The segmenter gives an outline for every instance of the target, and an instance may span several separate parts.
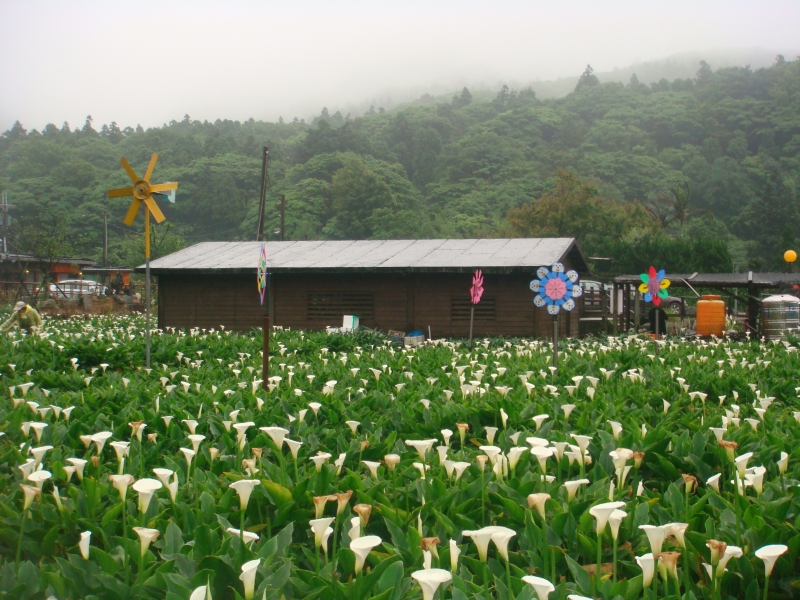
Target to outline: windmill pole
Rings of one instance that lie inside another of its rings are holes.
[[[659,330],[659,320],[660,322],[659,308],[657,305],[654,310],[655,320],[655,330],[654,328],[655,335],[654,339],[655,353],[657,356],[659,353],[659,345],[658,341],[660,333]]]
[[[558,367],[558,335],[559,323],[558,314],[553,316],[553,365],[557,373]]]
[[[146,354],[146,368],[150,368],[151,363],[150,340],[150,313],[151,307],[150,296],[151,292],[150,271],[150,211],[149,207],[145,202],[145,247],[146,269],[145,295],[146,297],[146,325],[145,332]]]
[[[269,383],[270,338],[270,295],[269,276],[265,274],[266,280],[266,292],[265,313],[263,319],[263,347],[262,370],[262,389],[267,390]]]

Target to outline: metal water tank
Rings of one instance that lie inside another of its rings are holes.
[[[762,300],[762,335],[768,340],[779,340],[784,338],[789,331],[796,334],[800,326],[800,299],[794,296],[784,294],[770,296]]]

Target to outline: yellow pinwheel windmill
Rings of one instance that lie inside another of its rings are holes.
[[[146,273],[145,278],[146,318],[145,333],[146,367],[150,369],[150,313],[151,305],[150,294],[151,290],[150,269],[150,214],[152,213],[157,223],[162,223],[165,219],[152,194],[167,195],[163,193],[178,189],[178,183],[174,182],[158,184],[151,184],[150,181],[158,156],[155,152],[151,158],[143,178],[138,177],[124,156],[120,161],[132,182],[132,187],[114,189],[107,191],[110,198],[134,196],[124,221],[125,225],[132,225],[140,208],[144,206],[145,229],[144,227]]]
[[[178,189],[178,182],[151,184],[150,180],[159,154],[153,153],[143,178],[138,177],[126,159],[122,158],[120,162],[132,181],[132,187],[121,188],[109,190],[107,195],[111,198],[134,196],[123,223],[127,225],[132,225],[140,208],[144,205],[145,219],[145,258],[150,259],[150,238],[149,234],[150,212],[158,224],[166,220],[152,194],[159,194]]]

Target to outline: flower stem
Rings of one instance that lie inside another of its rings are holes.
[[[601,562],[602,560],[602,540],[603,534],[601,530],[597,535],[597,562],[595,575],[594,582],[594,588],[593,593],[596,594],[600,587]]]
[[[140,460],[140,466],[139,470],[140,472],[139,477],[140,479],[144,478],[144,451],[143,446],[141,440],[138,441]]]
[[[767,575],[765,578],[763,600],[767,600],[768,599],[769,585],[769,578]]]
[[[616,585],[617,581],[617,565],[618,545],[617,540],[615,537],[613,540],[613,584]]]
[[[507,557],[506,562],[506,573],[507,593],[509,598],[513,598],[515,597],[512,590],[512,585],[510,563],[510,557]]]
[[[407,517],[409,524],[410,522],[411,516],[409,502],[409,497],[410,493],[409,490],[409,486],[408,483],[405,487],[405,497],[406,519]]]
[[[240,554],[241,558],[241,563],[244,564],[245,544],[244,537],[243,532],[244,534],[245,514],[245,509],[246,508],[242,507],[240,513],[240,544],[241,550]]]
[[[127,548],[128,535],[127,532],[127,514],[126,501],[124,498],[122,501],[123,535],[123,560],[125,572],[125,583],[127,587],[129,585],[130,567],[130,563]]]
[[[689,507],[690,497],[689,490],[688,486],[685,486],[685,513],[686,511],[685,517],[686,523],[689,523],[690,513],[690,505]]]
[[[392,480],[392,492],[393,490],[392,499],[392,505],[396,514],[398,510],[396,477],[396,470],[393,470],[391,474]]]
[[[684,545],[683,552],[683,564],[684,586],[684,593],[688,595],[690,591],[689,565],[688,558],[688,549]]]
[[[652,582],[653,586],[653,600],[657,600],[659,574],[658,573],[658,557],[655,558],[655,563],[654,567],[655,571]]]
[[[483,469],[481,472],[481,503],[482,525],[486,527],[485,508],[485,481],[484,479],[485,475]]]
[[[741,517],[740,513],[741,509],[739,499],[740,493],[739,478],[738,469],[734,468],[735,482],[735,489],[736,497],[735,495],[736,511],[737,541],[737,545],[741,547]]]
[[[21,549],[24,530],[27,518],[27,510],[24,510],[21,524],[19,537],[16,552],[16,571],[19,572],[19,565],[21,557]]]
[[[139,569],[137,575],[137,581],[139,589],[139,597],[142,598],[143,596],[143,582],[142,578],[143,574],[143,570],[145,551],[140,552]]]
[[[543,566],[542,570],[545,574],[549,572],[548,557],[548,549],[544,519],[542,519],[542,534],[539,540],[539,551],[542,558]],[[528,513],[532,525],[537,529],[534,516],[533,511],[529,509]]]
[[[337,542],[339,526],[339,513],[337,512],[334,522],[333,540],[332,551],[332,565],[331,578],[332,582],[335,577],[336,570],[337,566],[337,557],[336,553],[337,549]]]

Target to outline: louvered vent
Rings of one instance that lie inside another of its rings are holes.
[[[484,296],[481,300],[475,307],[474,317],[475,321],[494,321],[496,318],[496,305],[495,298]],[[453,298],[451,306],[451,317],[452,321],[469,321],[472,304],[469,298]]]
[[[374,297],[372,293],[354,292],[309,292],[308,297],[307,318],[311,321],[321,321],[327,324],[341,325],[343,315],[356,315],[360,317],[361,322],[372,322],[374,318]]]

